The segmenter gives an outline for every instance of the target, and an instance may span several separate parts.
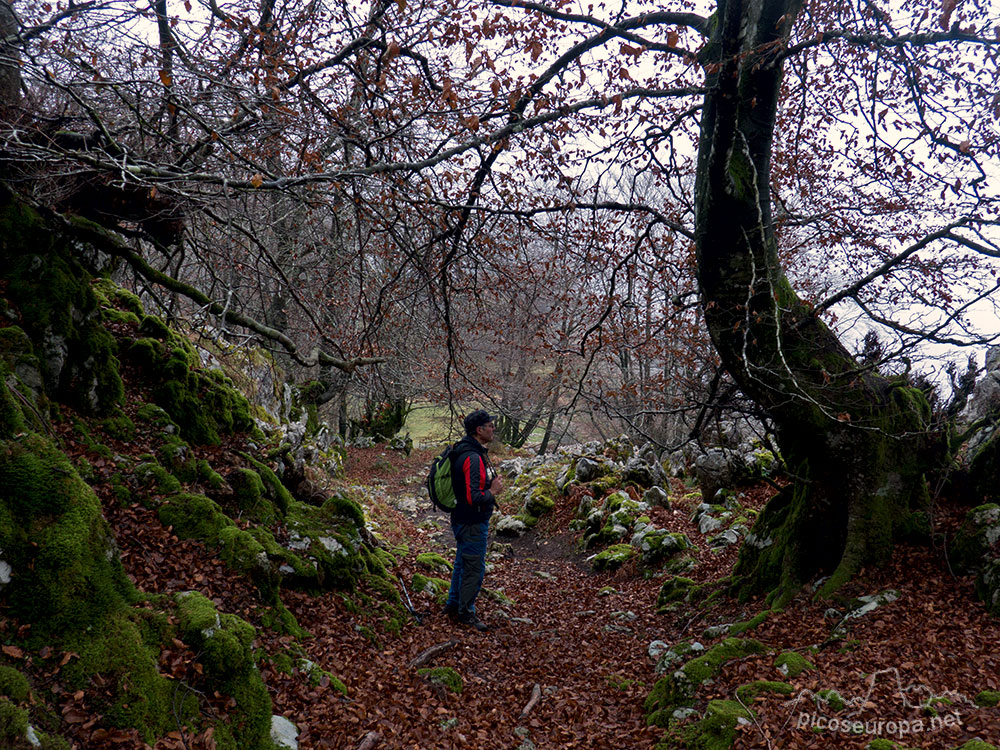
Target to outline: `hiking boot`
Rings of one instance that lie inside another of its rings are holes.
[[[453,619],[456,619],[458,615],[458,605],[449,603],[444,606],[443,611],[444,614]]]
[[[459,623],[473,627],[480,632],[484,632],[489,629],[488,625],[481,621],[474,612],[467,611],[467,612],[458,615],[457,620]]]

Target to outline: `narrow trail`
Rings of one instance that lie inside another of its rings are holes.
[[[647,650],[652,641],[701,640],[707,647],[725,636],[707,633],[709,626],[744,621],[766,608],[761,601],[741,605],[722,596],[710,607],[657,615],[654,607],[662,579],[629,564],[615,573],[594,573],[566,529],[575,502],[568,496],[530,533],[517,540],[494,539],[479,612],[491,629],[483,634],[452,622],[430,595],[412,590],[413,574],[448,578],[416,562],[422,552],[450,558],[453,542],[446,518],[417,497],[430,454],[418,452],[406,457],[377,448],[349,450],[346,484],[367,489],[366,513],[384,547],[406,552],[391,573],[402,578],[423,621],[392,622],[399,609],[385,607],[384,591],[332,592],[319,597],[284,589],[281,599],[311,636],[302,640],[261,626],[260,604],[251,581],[228,570],[213,552],[197,542],[180,541],[139,504],[125,508],[106,498],[105,510],[116,531],[123,562],[140,589],[166,593],[197,589],[220,606],[256,624],[261,673],[273,699],[273,711],[299,726],[299,749],[394,750],[614,748],[648,750],[663,737],[663,729],[646,727],[643,704],[658,676]],[[972,579],[952,576],[936,545],[899,546],[889,566],[864,571],[835,601],[814,601],[807,588],[784,612],[773,612],[748,635],[768,645],[768,652],[731,662],[698,694],[698,707],[713,699],[732,700],[740,686],[756,680],[790,680],[793,695],[763,694],[752,701],[756,719],[739,731],[732,750],[863,750],[873,738],[892,739],[923,750],[952,750],[973,737],[1000,743],[1000,708],[977,707],[973,700],[981,690],[1000,690],[1000,623],[976,600]],[[838,638],[830,635],[852,598],[892,590],[899,599],[850,624]],[[713,550],[701,544],[691,577],[702,582],[728,575],[737,549]],[[452,643],[421,666],[453,668],[463,681],[457,694],[422,677],[412,661],[432,647]],[[776,654],[791,649],[805,655],[814,667],[795,678],[785,678],[775,666]],[[861,734],[814,730],[802,718],[871,720]],[[832,688],[847,700],[864,698],[861,713],[811,704],[810,695]],[[664,513],[656,523],[698,538],[687,509]],[[212,750],[211,740],[193,743],[172,734],[157,741],[154,750]],[[182,650],[161,659],[180,678],[196,666],[195,655]],[[950,700],[930,708],[905,704],[900,686]],[[302,668],[280,668],[279,655],[307,659],[330,675],[314,680]],[[954,526],[967,509],[941,502],[937,523]],[[206,695],[211,711],[228,713],[231,699]],[[906,722],[912,731],[907,738],[893,732]],[[935,726],[934,717],[950,719],[947,725]],[[346,687],[346,695],[335,689],[339,678]]]
[[[540,531],[515,540],[498,539],[491,544],[485,589],[476,608],[491,628],[484,634],[452,622],[429,595],[410,591],[416,610],[426,613],[420,625],[411,619],[399,635],[379,634],[375,644],[358,630],[364,618],[346,611],[336,595],[316,599],[285,592],[286,605],[316,637],[305,644],[311,658],[342,679],[348,688],[348,698],[324,687],[303,690],[299,677],[267,674],[268,683],[277,687],[279,701],[302,706],[302,713],[291,718],[301,728],[300,747],[359,748],[377,732],[379,748],[644,748],[653,746],[663,731],[645,726],[642,704],[656,677],[647,651],[650,641],[674,637],[653,613],[659,582],[635,577],[631,572],[594,574],[566,535]],[[406,543],[410,549],[400,573],[409,588],[414,572],[448,578],[449,572],[432,572],[411,563],[420,552],[433,552],[450,559],[454,549],[446,517],[420,504],[415,515],[399,512],[392,503],[415,492],[425,460],[410,458],[396,473],[400,476],[376,494],[382,534],[394,544]],[[456,644],[431,659],[425,667],[452,667],[463,679],[463,691],[458,695],[424,680],[409,663],[427,649],[454,640]],[[352,451],[349,476],[363,479],[368,472],[359,464],[372,458]],[[536,685],[540,695],[527,713]]]

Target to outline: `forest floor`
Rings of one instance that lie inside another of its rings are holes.
[[[356,605],[377,595],[333,593],[318,597],[283,590],[282,600],[312,637],[299,640],[259,628],[257,644],[275,712],[298,725],[300,747],[381,750],[653,748],[664,730],[646,725],[643,703],[657,679],[649,644],[693,639],[709,646],[723,638],[704,634],[707,627],[748,620],[765,608],[761,601],[739,604],[722,596],[709,608],[657,615],[656,600],[663,579],[628,564],[612,573],[594,573],[567,526],[576,504],[569,496],[522,539],[494,539],[479,614],[491,628],[484,634],[452,622],[429,596],[412,592],[413,573],[449,578],[448,571],[432,573],[415,562],[418,553],[435,552],[450,560],[454,544],[444,515],[432,512],[426,499],[404,513],[399,500],[416,497],[432,453],[420,450],[407,457],[380,447],[348,450],[346,483],[370,488],[366,512],[385,546],[409,549],[393,576],[405,586],[418,614],[395,633],[379,608]],[[808,592],[743,636],[764,642],[768,652],[727,663],[714,682],[698,691],[699,707],[714,698],[733,699],[737,687],[756,680],[787,680],[794,689],[790,695],[767,693],[751,701],[755,719],[739,729],[734,748],[866,748],[874,738],[892,739],[907,747],[949,750],[972,738],[1000,742],[1000,708],[979,708],[972,699],[983,690],[1000,690],[1000,625],[975,598],[971,579],[950,575],[941,548],[900,546],[888,567],[867,571],[848,586],[842,602],[815,602]],[[126,569],[141,590],[165,593],[197,588],[224,610],[260,624],[254,585],[230,571],[202,544],[179,540],[142,506],[104,503]],[[88,707],[66,694],[62,712],[77,717],[77,747],[143,747],[129,732],[88,734]],[[278,670],[269,656],[300,647],[312,661],[347,685],[345,696],[324,680],[313,686],[303,674]],[[707,582],[728,574],[736,557],[736,546],[715,553],[702,545],[690,577]],[[442,649],[422,666],[454,668],[464,685],[457,694],[420,676],[412,661],[437,645]],[[900,597],[861,618],[841,622],[847,599],[889,590]],[[654,510],[654,523],[699,538],[688,507]],[[801,652],[815,668],[788,679],[774,666],[777,653],[790,650]],[[211,747],[211,737],[185,737],[176,733],[157,742],[156,749]],[[194,658],[180,651],[163,655],[163,667],[181,677]],[[835,689],[848,705],[838,710],[813,700],[815,692]],[[774,490],[764,486],[747,491],[744,504],[760,508]],[[954,524],[965,508],[939,508],[940,525]],[[226,447],[213,449],[212,466],[226,462]],[[937,697],[933,712],[919,705]]]

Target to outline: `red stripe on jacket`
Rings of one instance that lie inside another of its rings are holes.
[[[469,505],[473,505],[472,498],[472,488],[471,465],[472,454],[470,454],[463,463],[463,472],[465,481],[466,495],[466,501]],[[479,461],[479,491],[485,490],[485,465],[481,457],[477,457]]]

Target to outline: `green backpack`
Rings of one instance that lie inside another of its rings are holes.
[[[427,486],[430,498],[437,509],[450,513],[456,508],[457,500],[454,492],[451,475],[452,458],[455,454],[455,445],[450,446],[432,462],[427,480]]]

